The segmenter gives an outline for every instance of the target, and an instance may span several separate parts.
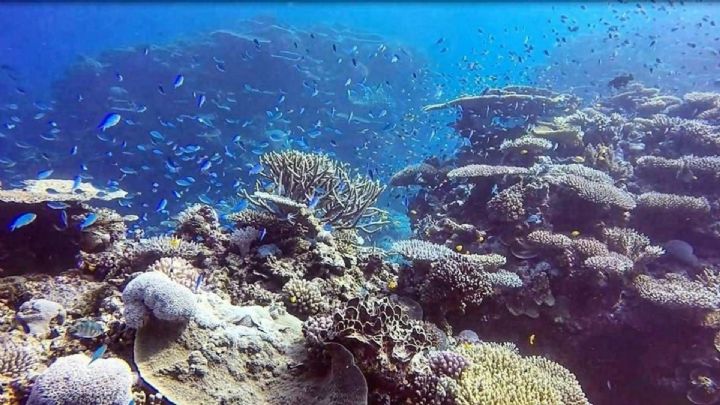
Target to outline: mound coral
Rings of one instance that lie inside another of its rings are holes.
[[[152,314],[158,319],[175,322],[186,322],[194,316],[196,309],[196,302],[195,297],[190,289],[171,280],[168,276],[161,272],[154,271],[141,274],[131,281],[123,290],[122,299],[125,306],[124,311],[125,322],[130,328],[138,329],[144,325],[148,316]]]
[[[89,357],[83,354],[76,354],[58,359],[36,380],[27,403],[31,405],[71,405],[96,404],[127,405],[133,397],[131,391],[135,379],[127,363],[119,359],[99,359],[91,362]]]

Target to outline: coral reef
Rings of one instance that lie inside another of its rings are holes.
[[[0,267],[7,272],[0,281],[1,387],[27,403],[127,403],[131,398],[182,403],[563,404],[712,402],[720,398],[712,383],[720,377],[720,254],[720,230],[717,95],[697,93],[675,96],[636,83],[585,106],[576,96],[539,88],[511,86],[426,107],[427,113],[456,106],[461,111],[453,125],[464,143],[453,157],[412,162],[388,180],[406,210],[412,235],[394,239],[377,232],[400,216],[378,209],[383,183],[323,154],[289,150],[265,153],[253,170],[259,176],[254,188],[220,203],[190,204],[162,229],[127,229],[134,218],[89,205],[126,197],[120,190],[101,191],[81,182],[81,192],[70,193],[66,181],[29,181],[24,189],[0,190],[1,219],[9,222],[25,211],[36,214],[35,223],[0,233]],[[105,343],[111,358],[92,361],[84,354]],[[146,385],[135,387],[125,360],[137,369]]]

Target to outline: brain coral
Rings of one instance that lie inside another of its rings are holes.
[[[512,344],[483,343],[465,344],[458,347],[458,352],[470,361],[470,367],[464,370],[460,377],[456,401],[461,405],[574,405],[589,404],[579,384],[572,373],[558,364],[546,359],[533,357],[523,358]]]
[[[173,281],[161,272],[146,272],[133,279],[123,290],[122,298],[125,305],[124,314],[126,323],[129,327],[137,329],[143,326],[146,317],[151,313],[158,319],[170,321],[186,321],[193,317],[196,311],[196,303],[195,298],[191,290]]]
[[[127,405],[132,399],[131,389],[135,379],[127,363],[119,359],[99,359],[90,363],[90,358],[83,354],[77,354],[57,359],[37,380],[33,387],[27,405]]]
[[[517,349],[511,344],[483,343],[474,344],[462,344],[457,351],[470,361],[470,366],[463,371],[459,381],[456,402],[461,405],[574,405],[589,404],[575,376],[565,368],[547,359],[535,357],[524,358],[518,354]]]

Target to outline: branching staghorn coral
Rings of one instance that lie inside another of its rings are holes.
[[[504,270],[498,269],[498,264],[504,262],[504,257],[497,255],[488,255],[486,256],[475,256],[484,260],[469,261],[454,259],[447,259],[431,263],[431,268],[419,287],[421,299],[425,303],[442,305],[445,310],[463,309],[467,306],[479,306],[484,299],[504,290],[522,287],[522,282],[518,276],[513,273]]]
[[[323,154],[312,154],[296,151],[270,152],[261,156],[260,161],[264,168],[260,176],[275,185],[272,193],[266,193],[259,180],[256,184],[256,191],[251,197],[246,191],[246,196],[256,207],[289,220],[300,211],[304,209],[310,211],[320,222],[332,224],[336,229],[360,228],[365,231],[372,232],[388,222],[375,218],[380,211],[372,206],[384,188],[379,182],[359,175],[353,177],[350,173],[348,165],[333,160]],[[311,208],[308,203],[317,198],[317,203]]]
[[[603,229],[603,236],[609,248],[614,251],[621,254],[635,262],[641,262],[645,263],[657,259],[665,253],[663,249],[659,246],[650,245],[650,239],[646,236],[630,228],[624,228],[612,227]]]
[[[526,212],[524,208],[524,192],[522,184],[518,183],[507,188],[500,192],[489,200],[487,204],[487,209],[490,217],[499,221],[506,222],[512,222],[517,221],[525,216]]]

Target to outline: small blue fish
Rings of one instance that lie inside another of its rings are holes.
[[[212,166],[212,162],[208,159],[204,159],[204,160],[200,162],[200,170],[201,172],[205,172],[211,168]]]
[[[252,175],[256,175],[262,172],[264,168],[260,163],[256,164],[249,170],[249,174]]]
[[[331,232],[335,229],[334,228],[331,223],[327,223],[323,225],[323,230],[327,232]]]
[[[182,74],[178,74],[175,79],[173,83],[174,88],[177,88],[183,85],[184,81],[184,77]]]
[[[67,229],[69,225],[68,220],[68,216],[66,211],[64,210],[63,209],[60,213],[60,218],[63,229]]]
[[[237,212],[242,211],[248,207],[249,203],[246,199],[241,199],[232,207],[232,211],[235,212]]]
[[[101,346],[96,349],[93,353],[89,364],[91,364],[96,360],[102,357],[106,350],[107,350],[107,346],[106,344],[102,344]]]
[[[267,229],[263,227],[260,230],[258,239],[260,240],[258,241],[262,241],[265,237],[267,233]]]
[[[155,212],[159,212],[164,211],[168,203],[167,199],[163,198],[158,203],[156,207]]]
[[[200,108],[205,104],[206,100],[206,96],[203,94],[202,94],[197,97],[197,107]]]
[[[13,220],[9,226],[9,230],[12,232],[33,222],[37,217],[36,213],[25,213],[18,216]]]
[[[100,123],[97,128],[104,132],[106,130],[118,124],[121,120],[121,115],[116,113],[110,113],[105,116],[105,117]]]
[[[76,175],[73,180],[73,183],[71,188],[71,192],[74,192],[80,187],[81,183],[81,179],[82,179],[80,175]]]
[[[319,202],[321,197],[314,192],[313,191],[313,195],[308,199],[308,207],[312,210],[314,210]]]
[[[534,213],[536,214],[529,215],[526,220],[525,222],[528,224],[539,224],[543,222],[542,215],[539,213]]]
[[[70,155],[73,156],[77,154],[78,150],[78,146],[76,145],[72,147],[70,151]]]
[[[52,173],[55,171],[52,169],[48,169],[46,170],[42,170],[37,173],[37,177],[35,177],[39,180],[45,179],[52,175]]]
[[[98,218],[97,214],[90,212],[85,218],[79,225],[79,229],[82,231],[93,225],[97,220]]]
[[[197,276],[195,281],[194,286],[193,292],[197,293],[204,279],[204,275],[202,273]]]
[[[52,201],[45,204],[50,208],[56,210],[61,210],[70,207],[70,205],[66,203],[62,202],[58,202]]]

